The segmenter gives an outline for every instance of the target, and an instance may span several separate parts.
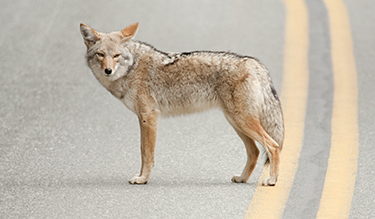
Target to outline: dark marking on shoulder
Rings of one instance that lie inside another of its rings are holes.
[[[195,54],[193,53],[198,53],[201,51],[192,51],[190,52],[183,52],[179,54],[182,56],[189,56]]]
[[[171,62],[166,64],[165,66],[169,66],[173,65],[181,59],[178,58],[174,58],[176,59]]]
[[[277,92],[274,87],[272,83],[271,86],[270,85],[272,93],[275,98],[275,99],[279,101],[279,96],[278,98]]]

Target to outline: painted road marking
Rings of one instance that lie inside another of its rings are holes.
[[[359,146],[358,135],[358,99],[357,76],[351,35],[349,18],[345,4],[340,0],[323,0],[328,10],[331,40],[331,51],[334,81],[334,93],[333,108],[331,124],[332,137],[331,138],[331,147],[326,176],[318,213],[317,218],[349,218],[351,204],[354,188],[357,169],[358,151]]]
[[[328,18],[328,13],[324,4],[321,0],[315,1],[305,1],[309,14],[309,30],[310,36],[309,45],[309,86],[307,102],[303,144],[299,159],[299,163],[291,190],[283,213],[282,218],[316,218],[326,175],[328,160],[331,144],[331,124],[333,101],[333,75],[331,55],[331,49]]]
[[[286,12],[285,47],[284,56],[284,65],[281,98],[285,123],[285,133],[284,148],[280,157],[280,177],[275,187],[265,187],[261,185],[262,180],[270,174],[268,168],[264,169],[253,197],[246,214],[245,218],[280,218],[281,216],[291,188],[298,165],[298,160],[302,145],[305,115],[308,90],[308,55],[309,47],[308,14],[307,8],[303,0],[284,0]]]

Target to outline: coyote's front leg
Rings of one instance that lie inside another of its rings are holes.
[[[146,184],[150,177],[151,172],[154,165],[154,153],[156,138],[157,130],[158,110],[153,109],[148,112],[140,113],[139,118],[140,127],[141,133],[141,154],[142,164],[141,171],[140,175],[136,175],[128,181],[133,184]]]

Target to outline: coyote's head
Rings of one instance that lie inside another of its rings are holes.
[[[87,47],[87,53],[86,55],[87,63],[97,78],[102,83],[110,82],[117,79],[124,75],[131,67],[134,61],[134,57],[124,45],[133,38],[138,29],[139,24],[137,23],[133,24],[118,32],[112,32],[108,34],[98,32],[85,24],[81,23],[80,28],[84,41]]]

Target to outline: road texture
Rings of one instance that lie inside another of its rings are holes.
[[[0,70],[0,218],[243,218],[254,198],[263,168],[263,155],[247,184],[233,184],[230,180],[233,175],[241,173],[246,160],[245,148],[220,111],[216,110],[180,117],[160,119],[157,138],[155,167],[148,185],[129,185],[128,180],[140,170],[139,130],[137,118],[98,83],[84,62],[85,46],[79,31],[79,23],[85,23],[102,32],[119,30],[135,22],[140,22],[140,28],[135,38],[148,43],[163,51],[217,50],[234,52],[257,57],[269,70],[277,91],[282,94],[284,56],[287,12],[285,8],[286,0],[244,1],[99,1],[1,1],[0,14]],[[326,181],[327,164],[330,156],[334,85],[331,30],[328,11],[324,1],[305,1],[308,14],[308,88],[301,153],[294,155],[299,162],[279,218],[317,218]],[[349,211],[348,218],[375,218],[375,194],[373,188],[375,151],[372,147],[375,137],[375,110],[374,87],[375,33],[375,2],[369,0],[363,1],[343,0],[349,16],[358,81],[358,123],[359,145],[354,191]],[[283,189],[281,185],[268,189]]]

